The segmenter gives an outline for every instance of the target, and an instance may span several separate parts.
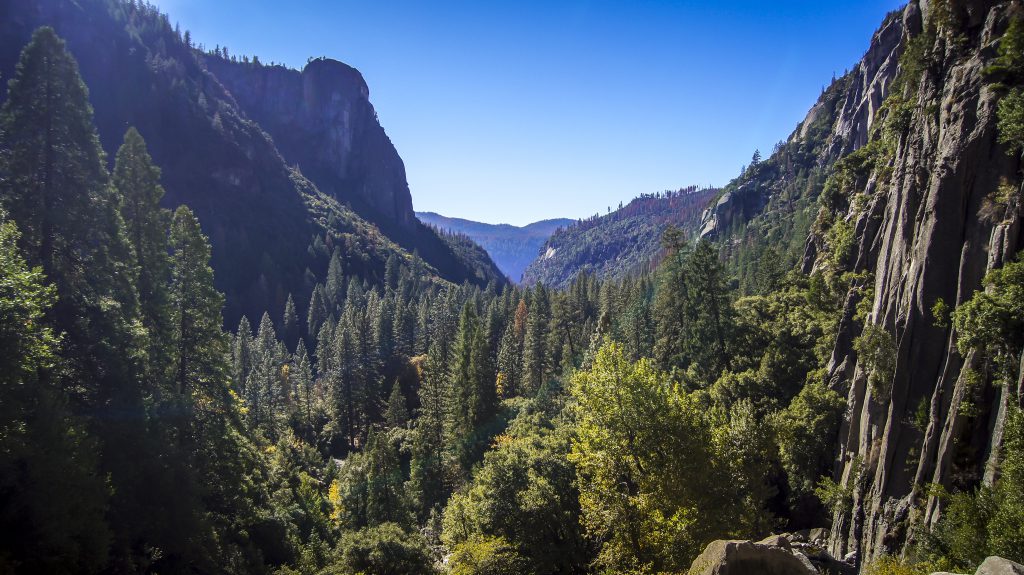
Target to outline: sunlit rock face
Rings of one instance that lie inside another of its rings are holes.
[[[378,121],[376,113],[369,99],[369,89],[358,70],[340,62],[324,58],[311,60],[301,72],[280,66],[254,66],[209,56],[205,63],[246,113],[270,134],[285,160],[291,165],[295,165],[323,191],[351,204],[356,211],[385,227],[414,228],[416,221],[403,161]]]

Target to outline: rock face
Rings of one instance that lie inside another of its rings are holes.
[[[924,491],[929,483],[966,490],[992,478],[985,470],[998,453],[1005,407],[1013,391],[1006,386],[973,385],[979,358],[958,354],[955,330],[935,320],[930,310],[940,299],[951,307],[961,304],[980,288],[983,275],[1013,258],[1022,245],[1021,208],[1016,200],[994,210],[987,199],[1006,181],[1018,186],[1019,160],[998,144],[995,117],[998,94],[982,75],[996,53],[993,48],[1008,24],[1008,2],[949,2],[949,20],[940,23],[923,21],[927,11],[914,1],[903,11],[900,43],[906,45],[915,37],[927,62],[908,97],[911,113],[890,157],[868,175],[859,192],[866,201],[836,216],[854,229],[853,271],[866,273],[873,296],[867,323],[883,329],[891,339],[893,372],[875,375],[875,385],[868,383],[874,368],[859,359],[851,343],[861,330],[850,319],[858,298],[848,298],[828,372],[832,387],[847,396],[847,412],[840,433],[835,476],[853,491],[853,510],[835,515],[830,546],[835,557],[855,551],[864,562],[881,554],[898,553],[915,535],[915,529],[933,525],[941,515],[941,502]],[[828,240],[817,232],[809,238],[805,270],[829,265],[820,256]],[[866,91],[864,103],[874,102],[883,87]],[[926,421],[915,421],[915,414],[926,415]],[[884,62],[877,70],[892,70]],[[854,146],[859,137],[847,139]]]
[[[931,313],[938,300],[952,308],[973,297],[986,273],[1013,259],[1023,246],[1020,159],[997,141],[996,111],[1001,92],[984,73],[996,57],[1015,5],[991,0],[948,0],[939,11],[928,2],[915,0],[885,19],[861,62],[851,72],[833,83],[781,149],[726,187],[717,204],[705,212],[701,234],[719,239],[727,258],[736,245],[762,237],[776,243],[798,246],[804,272],[853,271],[864,284],[846,298],[827,371],[829,386],[847,398],[847,409],[837,440],[834,478],[852,493],[852,505],[834,517],[828,547],[833,557],[854,556],[863,564],[882,554],[897,554],[942,517],[942,502],[928,491],[929,484],[965,491],[994,480],[1008,404],[1020,401],[1021,381],[1002,386],[976,383],[984,372],[982,358],[958,353],[956,331]],[[859,356],[853,346],[865,325],[873,326],[888,359],[884,372]],[[850,249],[837,258],[830,234],[839,224],[849,231]],[[842,169],[851,182],[828,189],[826,177]],[[863,323],[854,319],[858,307],[869,312]],[[834,207],[826,192],[845,198]]]
[[[288,164],[295,165],[323,191],[351,205],[361,214],[372,220],[386,221],[397,227],[412,230],[416,224],[403,161],[378,122],[375,110],[369,100],[369,90],[360,73],[348,65],[326,58],[312,60],[300,71],[278,66],[256,66],[204,54],[203,60],[207,68],[224,86],[245,113],[268,132]]]
[[[826,168],[840,158],[866,144],[876,113],[887,96],[897,71],[899,57],[902,52],[905,23],[898,12],[888,16],[871,40],[870,47],[860,62],[842,78],[836,81],[826,90],[786,141],[791,144],[803,144],[813,151],[808,163],[819,168]],[[701,236],[708,239],[721,239],[737,226],[753,218],[767,208],[771,199],[781,194],[788,179],[792,179],[795,174],[770,172],[758,177],[741,180],[726,187],[716,203],[707,209],[703,215],[701,226]]]
[[[415,219],[402,161],[377,121],[360,73],[336,61],[314,61],[301,72],[278,66],[240,64],[205,55],[185,43],[166,16],[149,7],[113,0],[21,0],[0,3],[0,78],[11,78],[20,52],[38,26],[51,25],[66,42],[88,87],[101,143],[111,159],[129,125],[138,128],[162,172],[166,207],[188,205],[197,215],[211,241],[217,288],[226,294],[225,320],[235,326],[242,314],[256,319],[265,311],[279,318],[289,292],[301,308],[308,301],[314,277],[323,281],[333,247],[341,249],[346,274],[377,282],[392,254],[407,262],[416,249],[432,273],[454,283],[506,282],[478,248],[452,245]]]
[[[789,540],[782,536],[775,536],[760,542],[719,540],[710,543],[694,561],[689,570],[689,575],[818,575],[818,571],[807,557],[791,548]]]

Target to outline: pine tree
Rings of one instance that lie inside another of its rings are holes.
[[[336,248],[333,253],[329,263],[327,277],[325,287],[326,302],[330,307],[329,311],[333,311],[341,306],[346,294],[346,289],[340,254],[340,250]]]
[[[88,93],[78,73],[77,64],[51,28],[39,28],[23,51],[0,113],[0,201],[23,232],[18,245],[30,266],[40,266],[56,290],[57,302],[46,312],[46,322],[55,332],[64,334],[64,363],[55,376],[60,387],[71,393],[72,411],[89,415],[88,427],[100,440],[102,475],[108,475],[113,488],[109,515],[122,561],[135,562],[127,543],[143,535],[145,519],[139,517],[139,465],[153,449],[145,444],[146,413],[144,398],[142,347],[135,327],[138,319],[137,271],[105,163],[94,125]],[[93,415],[116,413],[116,418]]]
[[[170,236],[172,280],[169,289],[173,349],[171,356],[177,391],[177,449],[171,451],[170,475],[164,478],[173,495],[161,498],[162,507],[152,520],[156,521],[155,533],[168,542],[164,547],[165,554],[152,567],[161,571],[175,571],[188,567],[203,570],[216,570],[218,561],[239,550],[228,551],[225,546],[245,545],[245,521],[251,516],[252,492],[246,474],[256,468],[256,462],[246,457],[251,449],[240,433],[241,423],[230,389],[232,370],[228,363],[230,340],[221,328],[224,297],[215,289],[213,271],[210,266],[211,248],[196,218],[187,207],[181,206],[174,212]],[[243,321],[241,337],[248,337],[248,323]]]
[[[283,314],[282,323],[282,337],[287,346],[294,346],[297,339],[299,338],[298,317],[292,296],[289,292],[286,302]]]
[[[228,341],[221,328],[221,313],[224,303],[223,297],[214,287],[212,269],[209,264],[211,254],[210,247],[200,228],[199,222],[187,207],[181,206],[175,212],[170,234],[172,279],[170,288],[174,349],[174,378],[178,393],[184,396],[214,397],[223,402],[228,376],[225,360],[228,350]]]
[[[471,464],[472,455],[470,446],[474,433],[473,400],[477,384],[473,364],[476,343],[475,339],[479,330],[479,323],[473,304],[468,302],[464,305],[460,318],[458,334],[453,347],[449,387],[450,391],[445,417],[445,432],[448,438],[446,442],[452,451],[450,456],[461,469],[463,474],[467,473]]]
[[[417,308],[415,343],[414,353],[417,355],[423,355],[427,353],[430,347],[431,339],[431,316],[432,306],[429,298],[423,296]]]
[[[246,381],[253,364],[252,342],[253,336],[248,318],[243,315],[233,338],[232,353],[232,382],[234,390],[244,397]]]
[[[705,240],[700,240],[688,260],[685,273],[688,279],[689,300],[694,303],[690,321],[686,328],[686,341],[690,358],[702,375],[706,384],[710,385],[730,363],[729,354],[729,342],[733,333],[733,315],[725,271],[713,246]]]
[[[435,345],[428,357],[418,394],[420,406],[413,429],[412,454],[410,473],[410,491],[416,507],[418,520],[423,522],[447,500],[450,482],[446,480],[444,454],[447,450],[445,428],[447,400],[449,394],[448,377],[446,373],[441,372],[434,359],[439,351]]]
[[[329,315],[327,311],[323,286],[318,283],[314,288],[312,293],[307,315],[307,335],[310,337],[315,337],[319,335],[321,328]]]
[[[137,393],[135,354],[138,345],[130,328],[138,306],[134,283],[137,274],[104,163],[104,157],[94,126],[86,88],[78,74],[77,64],[51,28],[39,28],[22,54],[0,115],[0,199],[22,231],[20,245],[30,265],[40,265],[57,289],[58,300],[49,314],[57,331],[64,332],[76,354],[70,379],[83,388],[85,401],[97,401],[100,394]]]
[[[141,135],[133,126],[125,134],[123,144],[117,152],[112,180],[120,201],[120,211],[138,268],[138,289],[142,322],[149,334],[147,347],[151,365],[156,372],[151,377],[163,378],[167,376],[168,361],[165,342],[169,338],[171,329],[167,288],[170,266],[167,231],[170,224],[170,211],[159,206],[164,191],[160,184],[160,169],[154,165]]]
[[[304,342],[299,339],[293,361],[292,378],[296,395],[296,401],[304,438],[307,442],[314,443],[316,438],[316,428],[315,419],[319,414],[319,398],[315,396],[314,382],[310,360]]]
[[[394,311],[393,327],[394,353],[403,357],[409,357],[413,355],[415,342],[416,330],[416,321],[415,310],[399,292],[398,299]]]
[[[346,452],[355,448],[357,420],[357,401],[354,387],[359,369],[357,363],[355,338],[347,313],[336,328],[331,344],[332,364],[321,374],[327,381],[327,386],[333,399],[333,415],[336,431],[344,442],[344,451]]]
[[[391,393],[389,397],[385,414],[385,422],[388,428],[404,428],[408,422],[409,416],[406,399],[402,391],[400,382],[397,380],[393,383]]]
[[[663,247],[668,253],[658,273],[658,283],[654,307],[654,314],[656,329],[654,355],[661,369],[668,371],[685,368],[688,362],[686,343],[684,332],[691,320],[690,316],[692,312],[689,286],[686,267],[690,252],[678,229],[671,227],[665,231],[662,240]]]
[[[523,393],[528,394],[534,394],[540,389],[550,372],[550,367],[547,363],[546,345],[549,332],[548,322],[550,314],[550,307],[548,294],[545,286],[541,285],[536,288],[530,304],[524,336],[522,381]]]

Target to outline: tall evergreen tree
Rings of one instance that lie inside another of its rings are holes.
[[[160,373],[150,373],[151,377],[167,377],[168,361],[165,342],[170,336],[171,327],[168,315],[168,287],[170,264],[168,253],[168,231],[170,224],[170,211],[159,206],[164,191],[160,184],[160,169],[154,165],[140,133],[132,126],[125,134],[123,143],[116,156],[112,180],[119,197],[121,214],[138,269],[138,289],[142,322],[149,334],[147,347],[151,366]]]
[[[233,338],[232,353],[232,383],[235,391],[244,396],[246,381],[251,370],[253,361],[252,342],[253,336],[248,318],[243,315]]]
[[[245,470],[253,470],[258,464],[247,456],[251,449],[240,433],[240,418],[230,391],[231,368],[228,364],[230,340],[221,328],[224,297],[215,289],[213,271],[210,266],[211,248],[196,218],[187,207],[181,206],[174,212],[170,236],[172,281],[169,288],[173,349],[171,355],[177,393],[178,452],[170,481],[178,496],[169,499],[160,520],[164,522],[165,537],[180,546],[168,550],[156,563],[154,570],[178,571],[186,569],[215,570],[225,556],[233,556],[241,552],[235,545],[245,545],[246,521],[251,521],[251,503]],[[168,522],[167,517],[186,516],[177,523]]]
[[[318,336],[322,327],[328,316],[323,287],[321,284],[317,284],[313,289],[307,313],[307,335],[311,338]]]
[[[85,436],[81,425],[64,410],[61,390],[52,384],[52,370],[59,369],[58,338],[43,320],[56,295],[52,287],[46,286],[40,268],[29,269],[17,249],[18,232],[13,222],[6,221],[0,212],[0,518],[0,572],[95,572],[104,565],[111,535],[104,516],[108,494],[107,486],[97,470],[97,459],[93,444]]]
[[[524,336],[523,353],[523,368],[522,373],[523,393],[534,394],[541,388],[550,372],[546,347],[549,331],[550,302],[547,290],[544,285],[538,286],[530,303]]]
[[[29,265],[41,267],[56,289],[57,301],[47,312],[46,322],[56,331],[64,334],[62,369],[53,374],[71,395],[75,412],[90,415],[89,427],[101,439],[101,472],[109,475],[113,490],[109,517],[115,531],[117,561],[134,564],[139,550],[132,544],[143,535],[145,518],[137,512],[143,486],[138,476],[139,464],[151,450],[143,444],[147,422],[141,373],[142,347],[134,327],[138,319],[137,272],[97,136],[86,89],[78,73],[77,64],[51,28],[39,28],[22,53],[0,114],[0,201],[23,231],[19,244]]]
[[[299,335],[299,321],[292,295],[289,292],[283,312],[282,325],[282,333],[283,341],[289,346],[295,346]]]

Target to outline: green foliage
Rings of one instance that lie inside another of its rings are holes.
[[[936,299],[931,309],[931,313],[933,318],[933,322],[936,327],[947,328],[950,326],[950,319],[952,311],[942,297]]]
[[[962,571],[972,570],[990,555],[997,555],[1018,562],[1024,560],[1024,415],[1019,408],[1011,408],[1006,423],[1002,453],[1001,475],[992,487],[983,486],[972,492],[957,492],[948,497],[940,522],[926,537],[922,549],[925,555],[946,569]]]
[[[1019,154],[1024,148],[1024,91],[1019,88],[1013,88],[1000,100],[997,106],[997,119],[998,141],[1002,144],[1006,145],[1009,152]]]
[[[105,520],[108,486],[98,475],[95,447],[78,420],[68,414],[59,390],[52,383],[52,371],[58,364],[59,340],[45,319],[53,304],[55,289],[46,285],[41,269],[29,269],[17,248],[19,234],[14,224],[0,216],[0,513],[4,518],[4,537],[0,543],[0,571],[19,572],[93,572],[105,562],[111,534]]]
[[[644,359],[632,364],[623,356],[621,345],[610,343],[598,350],[590,370],[578,372],[571,381],[577,419],[576,436],[569,458],[577,466],[583,522],[590,536],[601,543],[597,562],[609,571],[657,572],[685,569],[708,541],[725,536],[737,527],[741,509],[735,493],[729,492],[728,470],[715,451],[709,414],[695,395],[684,394]]]
[[[868,375],[868,382],[876,398],[888,392],[887,386],[894,374],[896,366],[896,344],[893,336],[886,328],[875,324],[868,324],[864,328],[860,336],[854,340],[853,346],[858,355],[858,361]]]
[[[518,400],[519,414],[510,424],[508,430],[497,438],[467,487],[453,495],[444,514],[442,541],[458,555],[463,553],[466,562],[477,564],[479,554],[494,546],[509,550],[509,560],[522,565],[525,571],[539,574],[568,572],[587,562],[588,554],[579,519],[579,496],[575,484],[576,476],[574,467],[568,460],[571,428],[558,413],[559,403],[544,399]]]
[[[529,562],[524,558],[510,545],[499,537],[486,537],[464,541],[456,546],[449,561],[449,574],[454,575],[520,575],[524,573],[533,573],[529,567]]]
[[[786,472],[789,484],[797,497],[808,495],[814,490],[819,478],[831,472],[832,456],[832,447],[839,428],[845,401],[841,396],[819,381],[820,375],[815,374],[790,404],[776,416],[773,422],[778,438],[781,463]]]
[[[888,555],[882,555],[865,566],[863,571],[864,575],[927,575],[935,571],[934,566],[924,563],[915,563],[905,559],[893,557]]]
[[[321,573],[325,575],[392,575],[396,574],[417,575],[433,575],[435,571],[432,558],[426,543],[419,534],[406,532],[396,524],[386,523],[381,525],[345,533],[339,541],[334,562]]]
[[[1005,368],[1013,369],[1012,363],[1024,345],[1024,260],[1017,260],[989,273],[984,280],[985,289],[975,293],[971,299],[957,308],[953,314],[953,323],[958,334],[958,346],[962,354],[974,350],[988,353]]]
[[[691,251],[681,246],[673,248],[663,268],[659,273],[659,288],[655,299],[653,313],[656,324],[655,354],[663,370],[690,371],[701,387],[709,386],[729,365],[731,356],[729,344],[732,340],[734,325],[734,316],[724,270],[714,249],[709,242],[701,240]]]

